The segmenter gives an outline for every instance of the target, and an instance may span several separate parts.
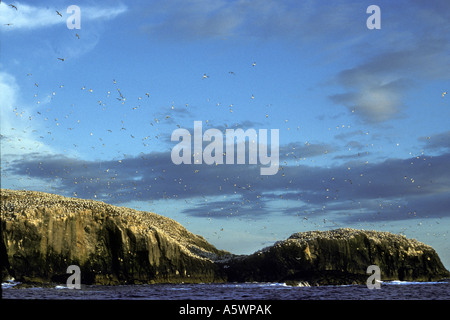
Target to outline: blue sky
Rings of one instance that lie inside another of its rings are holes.
[[[13,1],[0,3],[0,83],[2,188],[38,190],[152,211],[175,219],[219,248],[236,253],[250,253],[299,231],[332,229],[342,227],[382,230],[405,234],[433,246],[449,269],[450,179],[450,97],[442,94],[450,89],[450,3],[446,1],[265,1],[171,0],[167,1],[76,1],[81,11],[81,28],[69,30],[66,23],[70,1]],[[173,165],[169,154],[176,143],[169,140],[174,129],[185,128],[193,132],[194,121],[202,121],[204,131],[208,128],[280,129],[280,170],[275,176],[260,176],[258,165]],[[377,4],[381,10],[381,29],[369,30],[366,25],[368,5]]]

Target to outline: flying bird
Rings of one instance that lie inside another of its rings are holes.
[[[446,91],[442,93],[442,97],[444,98],[444,96],[448,93]]]
[[[205,74],[204,74],[202,79],[205,79],[209,77]]]
[[[80,37],[78,33],[76,33],[76,36],[79,40],[80,38]]]
[[[256,62],[253,62],[252,66],[255,66],[256,64]]]
[[[56,58],[62,61],[66,60],[63,58],[62,58]]]
[[[18,10],[16,6],[12,4],[7,5],[13,8],[17,11]]]
[[[56,9],[56,13],[61,17],[62,17],[62,14],[58,11]]]

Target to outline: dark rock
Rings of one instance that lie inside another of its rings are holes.
[[[78,265],[81,270],[81,283],[104,284],[182,282],[204,282],[225,281],[219,277],[218,267],[213,261],[229,253],[217,249],[200,236],[192,234],[174,220],[154,214],[106,204],[101,202],[69,198],[40,192],[22,191],[14,191],[1,189],[1,231],[0,254],[2,269],[2,280],[13,278],[22,282],[65,282],[69,276],[66,272],[68,265]]]
[[[14,191],[1,189],[1,221],[0,256],[2,281],[12,278],[24,283],[65,282],[69,276],[66,272],[68,265],[80,266],[82,284],[109,284],[230,282],[256,281],[261,282],[285,282],[290,285],[311,285],[365,283],[368,277],[366,270],[369,265],[378,265],[381,270],[381,280],[405,280],[424,281],[437,280],[450,276],[436,253],[431,247],[412,239],[390,233],[349,229],[340,229],[322,232],[316,231],[297,233],[285,240],[247,256],[237,256],[215,248],[202,237],[191,233],[174,220],[151,213],[106,204],[101,202],[64,197],[40,192],[24,191]]]
[[[428,281],[437,280],[448,277],[449,273],[443,265],[434,249],[414,239],[408,239],[404,236],[383,232],[350,229],[346,228],[328,231],[314,231],[297,233],[290,236],[287,240],[278,242],[249,256],[239,256],[222,263],[220,263],[229,281],[244,282],[244,281],[301,283],[306,282],[312,285],[343,284],[365,284],[369,276],[366,272],[368,265],[377,265],[381,271],[381,280]]]

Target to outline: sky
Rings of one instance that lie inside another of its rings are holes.
[[[387,231],[417,239],[435,248],[445,266],[450,269],[450,97],[445,94],[450,88],[450,2],[445,0],[372,1],[169,0],[155,1],[4,1],[0,3],[0,32],[1,188],[42,191],[154,212],[178,221],[193,233],[201,235],[218,248],[237,254],[248,254],[302,231],[346,228]],[[279,130],[279,143],[258,136],[258,147],[276,147],[279,152],[279,170],[274,175],[260,175],[262,163],[174,164],[170,154],[179,141],[171,141],[172,132],[186,128],[195,140],[194,121],[201,121],[203,131],[216,128],[225,136],[228,129]],[[380,7],[380,29],[367,28],[373,12],[366,11],[371,4]],[[66,9],[75,3],[79,8],[79,28],[71,29],[75,12]]]

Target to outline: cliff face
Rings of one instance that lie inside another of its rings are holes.
[[[437,280],[450,276],[432,247],[411,239],[385,232],[342,229],[321,232],[315,231],[294,234],[286,240],[247,256],[235,256],[217,249],[200,236],[192,234],[174,220],[154,214],[106,204],[102,202],[70,198],[39,192],[2,190],[1,195],[1,221],[0,256],[2,280],[12,277],[21,282],[54,282],[65,283],[68,277],[66,270],[69,265],[80,266],[82,284],[180,283],[252,281],[269,282],[306,281],[311,284],[334,284],[365,283],[369,276],[366,272],[368,265],[378,265],[381,270],[381,280],[407,280],[424,281]]]
[[[2,279],[13,277],[18,281],[49,282],[65,282],[68,277],[66,270],[69,265],[79,265],[81,272],[82,283],[111,284],[125,283],[180,282],[205,282],[222,281],[213,260],[228,253],[218,250],[201,237],[190,233],[176,221],[148,212],[143,212],[105,204],[101,202],[76,199],[37,192],[3,190],[1,192],[1,227],[0,258],[2,262]]]
[[[434,249],[413,239],[408,239],[404,236],[383,232],[348,229],[339,229],[328,231],[315,231],[295,233],[286,240],[247,256],[238,257],[223,263],[222,267],[227,274],[229,281],[250,281],[267,282],[306,281],[312,284],[349,284],[354,283],[365,284],[369,276],[366,272],[368,265],[377,265],[381,271],[381,280],[427,281],[438,280],[449,276],[449,272],[444,267]]]

